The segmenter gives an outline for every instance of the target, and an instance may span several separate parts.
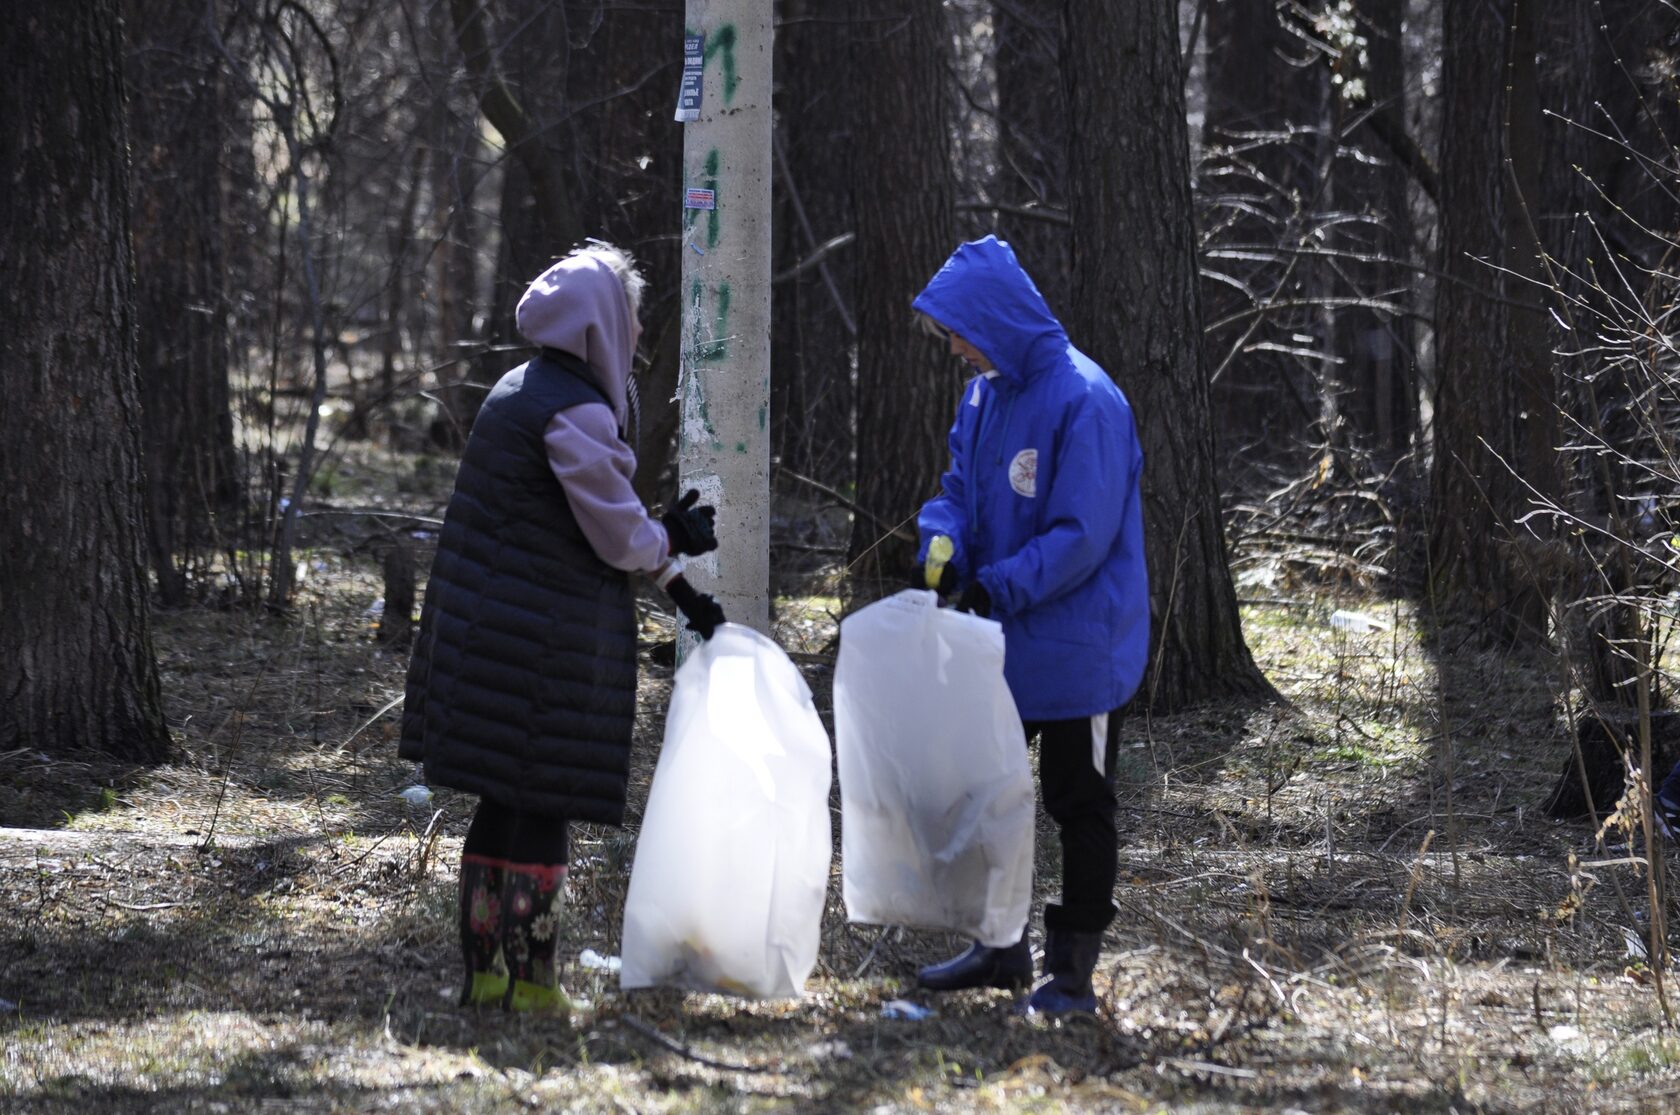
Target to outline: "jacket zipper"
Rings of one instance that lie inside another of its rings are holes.
[[[1017,394],[1017,390],[1011,385],[1007,393],[999,389],[993,380],[989,398],[976,419],[974,435],[969,454],[969,460],[974,465],[979,465],[978,454],[985,439],[985,429],[992,405],[998,395],[1006,394],[1003,404],[1002,429],[996,440],[995,465],[1001,466]],[[978,542],[984,536],[983,523],[979,515],[978,496],[978,469],[974,469],[975,475],[969,478],[968,504],[970,530]]]

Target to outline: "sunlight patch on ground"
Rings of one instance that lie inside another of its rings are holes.
[[[674,628],[668,612],[646,601],[629,830],[579,826],[564,922],[564,984],[593,1008],[574,1017],[525,1018],[457,1008],[454,867],[473,800],[444,790],[423,809],[396,796],[416,773],[394,757],[396,715],[375,715],[401,688],[405,659],[376,648],[364,608],[377,583],[365,565],[330,555],[287,622],[232,612],[164,613],[156,619],[178,760],[151,772],[9,755],[0,804],[35,809],[48,837],[0,839],[0,904],[20,916],[1,939],[6,1059],[0,1094],[26,1112],[309,1102],[348,1109],[738,1111],[791,1103],[809,1108],[966,1111],[1346,1108],[1376,1110],[1543,1104],[1616,1108],[1680,1088],[1680,1047],[1659,1030],[1650,974],[1629,958],[1611,881],[1640,894],[1628,866],[1595,866],[1583,831],[1532,815],[1564,752],[1546,677],[1470,646],[1428,646],[1408,605],[1330,596],[1244,608],[1255,659],[1291,703],[1265,708],[1210,707],[1124,721],[1118,768],[1122,879],[1097,981],[1102,1015],[1054,1025],[1016,1018],[1009,993],[918,994],[913,971],[962,947],[946,935],[847,925],[834,871],[817,971],[802,1002],[761,1004],[669,991],[623,994],[580,953],[616,954],[635,831],[658,750],[672,669],[658,659]],[[836,597],[780,598],[778,627],[825,714],[830,706]],[[1337,607],[1366,612],[1391,628],[1351,635],[1327,626]],[[921,1023],[883,1017],[883,1004],[907,996],[938,1011]],[[1051,824],[1039,817],[1040,891],[1060,857]]]

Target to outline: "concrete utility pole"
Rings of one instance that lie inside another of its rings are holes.
[[[687,0],[683,78],[676,118],[685,122],[679,457],[680,489],[697,488],[717,509],[718,552],[691,560],[689,578],[701,591],[713,592],[729,618],[768,633],[768,593],[772,74],[772,0]]]

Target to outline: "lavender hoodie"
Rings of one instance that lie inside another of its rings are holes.
[[[612,406],[587,402],[556,413],[547,424],[544,441],[549,463],[587,540],[600,558],[616,569],[647,574],[663,585],[675,571],[664,527],[650,518],[630,483],[637,463],[633,451],[620,434],[628,415],[628,382],[640,329],[619,278],[608,266],[587,254],[561,259],[530,284],[517,306],[516,323],[520,334],[534,344],[561,349],[585,361]]]

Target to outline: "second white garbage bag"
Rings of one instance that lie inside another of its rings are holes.
[[[832,853],[830,812],[831,756],[829,740],[800,672],[774,642],[748,627],[726,623],[691,655],[677,672],[662,746],[638,840],[624,915],[621,984],[624,989],[663,985],[761,998],[797,997],[816,960]]]
[[[938,607],[933,592],[908,590],[857,611],[843,621],[834,690],[835,730],[842,803],[843,892],[849,921],[953,930],[996,948],[1014,944],[1026,924],[1032,882],[1034,793],[1021,720],[1003,675],[1004,641],[999,623]]]

